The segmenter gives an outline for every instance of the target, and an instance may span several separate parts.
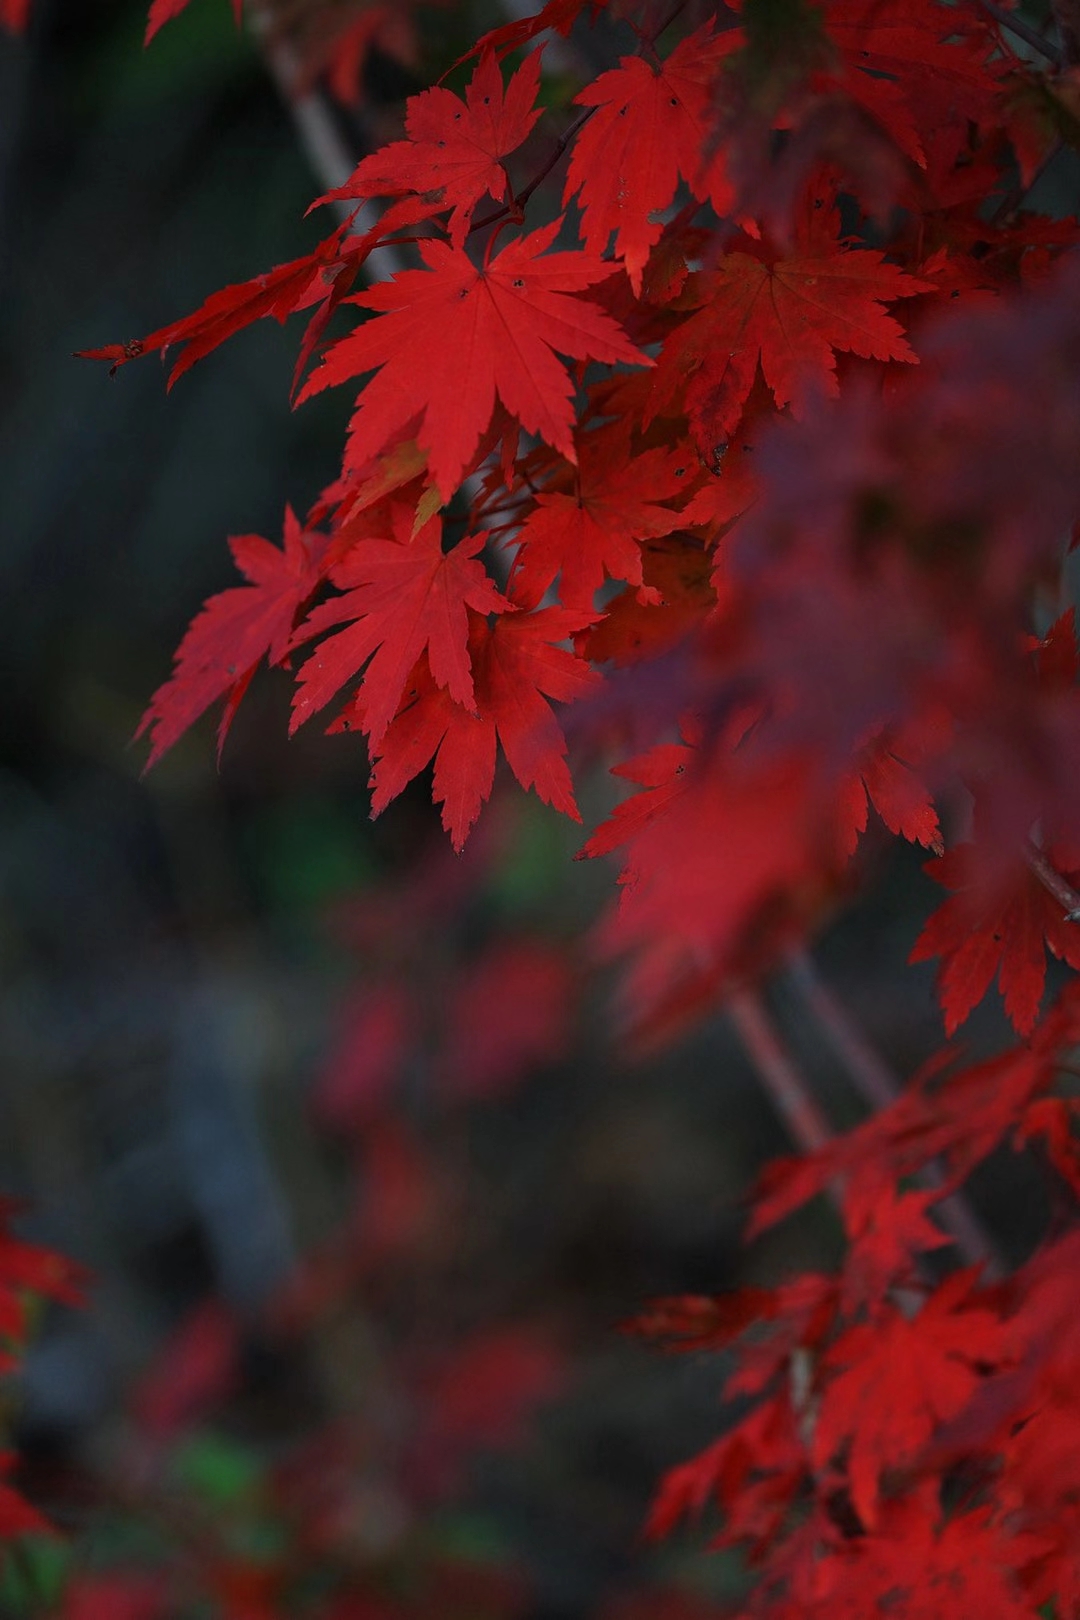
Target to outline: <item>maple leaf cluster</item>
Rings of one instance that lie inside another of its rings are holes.
[[[1076,1231],[1057,1236],[1007,1278],[982,1276],[978,1266],[942,1272],[930,1257],[955,1241],[946,1230],[948,1194],[1005,1142],[1016,1147],[1039,1137],[1065,1186],[1080,1192],[1080,1163],[1071,1137],[1071,1104],[1062,1091],[1060,1052],[1077,1044],[1080,997],[1072,983],[1030,1043],[981,1065],[928,1074],[861,1127],[811,1155],[771,1165],[761,1179],[750,1228],[758,1234],[827,1190],[839,1206],[848,1246],[837,1275],[807,1275],[773,1289],[750,1288],[716,1299],[688,1296],[658,1301],[630,1327],[680,1352],[726,1350],[733,1361],[724,1395],[745,1410],[723,1437],[667,1475],[653,1505],[649,1528],[658,1536],[711,1505],[724,1514],[717,1545],[740,1546],[766,1573],[750,1609],[772,1616],[876,1613],[883,1592],[905,1617],[937,1614],[944,1594],[995,1617],[1075,1612],[1078,1584],[1076,1499],[1080,1413],[1073,1392],[1079,1346],[1069,1313],[1078,1256]]]
[[[493,791],[501,758],[521,787],[577,821],[580,776],[600,752],[635,789],[584,843],[584,857],[620,853],[620,898],[595,935],[596,950],[623,961],[626,1022],[654,1040],[768,971],[873,876],[865,850],[892,837],[922,846],[946,895],[911,944],[912,960],[935,960],[947,1034],[959,1028],[996,982],[1021,1046],[986,1064],[931,1073],[858,1131],[773,1174],[757,1205],[757,1228],[831,1190],[848,1238],[842,1270],[719,1301],[667,1301],[648,1322],[688,1348],[736,1350],[725,1393],[752,1406],[700,1457],[666,1477],[652,1519],[658,1533],[710,1501],[722,1510],[721,1538],[763,1569],[750,1607],[769,1616],[984,1613],[1005,1619],[1080,1608],[1079,1346],[1067,1313],[1077,1240],[1060,1235],[1005,1280],[949,1265],[934,1208],[999,1146],[1039,1146],[1069,1193],[1080,1191],[1073,1096],[1060,1078],[1080,1031],[1072,988],[1042,1017],[1048,955],[1080,968],[1080,734],[1075,627],[1063,569],[1080,509],[1080,223],[1030,209],[1025,186],[1076,126],[1033,119],[1032,86],[1061,101],[1069,46],[1046,45],[1044,70],[1014,53],[1008,16],[971,0],[798,4],[695,8],[598,0],[554,0],[478,41],[460,83],[410,97],[401,138],[365,157],[329,201],[382,211],[362,235],[341,224],[310,251],[138,341],[88,351],[118,368],[143,353],[177,351],[170,380],[251,321],[305,312],[297,399],[344,389],[350,412],[340,475],[277,545],[253,535],[231,542],[244,582],[213,596],[193,622],[142,722],[153,764],[208,708],[220,703],[219,747],[260,664],[294,671],[293,728],[336,706],[328,727],[366,749],[373,815],[427,769],[450,843],[461,851]],[[627,52],[548,114],[542,47],[599,17]],[[360,1012],[374,1069],[333,1105],[349,1109],[397,1052],[409,1017],[398,986],[385,985]],[[410,258],[390,279],[357,286],[372,250],[388,243]],[[152,28],[184,5],[156,0]]]
[[[1030,604],[1054,571],[1077,498],[1067,433],[1076,405],[1056,357],[1072,343],[1070,283],[1053,269],[1073,240],[1070,223],[1012,211],[987,224],[979,206],[1009,174],[1016,70],[996,28],[976,8],[946,15],[926,0],[887,28],[852,5],[833,4],[784,95],[764,94],[757,24],[714,16],[665,52],[641,24],[639,50],[577,93],[579,114],[539,166],[565,155],[564,208],[575,204],[582,245],[573,245],[568,217],[524,229],[535,179],[515,188],[513,157],[536,146],[542,51],[533,48],[509,74],[499,59],[554,29],[566,34],[584,5],[565,2],[484,36],[462,96],[440,85],[409,100],[404,138],[363,159],[334,200],[384,203],[379,222],[360,236],[341,225],[306,256],[210,298],[199,311],[140,340],[89,352],[118,366],[148,351],[176,351],[170,381],[251,320],[310,312],[299,365],[313,357],[343,305],[361,312],[354,329],[330,343],[298,394],[358,383],[340,477],[302,522],[287,513],[283,551],[252,535],[231,542],[246,583],[210,599],[144,718],[153,764],[209,705],[224,699],[219,747],[258,663],[296,667],[295,727],[353,688],[331,725],[367,739],[374,814],[429,764],[446,831],[461,848],[492,789],[500,751],[523,787],[577,817],[561,707],[586,700],[577,729],[587,733],[606,677],[605,711],[637,712],[646,679],[654,732],[683,726],[683,753],[665,738],[616,770],[645,789],[585,844],[587,855],[626,848],[622,907],[607,931],[614,949],[637,951],[633,989],[656,1014],[805,931],[846,890],[871,809],[890,832],[934,850],[951,896],[916,943],[916,956],[939,956],[947,1027],[956,1028],[997,976],[1019,1031],[1035,1024],[1046,950],[1070,960],[1074,933],[1018,853],[1049,807],[1069,825],[1075,667],[1071,620],[1057,624],[1052,658],[1031,640]],[[783,224],[751,213],[749,197],[775,176],[734,149],[727,114],[756,95],[799,158],[801,180]],[[891,233],[859,234],[868,161],[820,132],[809,112],[822,99],[874,117],[872,148],[890,177]],[[421,263],[355,294],[349,290],[374,247],[396,239],[414,243]],[[975,794],[981,843],[968,854],[943,849],[941,815]],[[1013,754],[1031,736],[1057,768],[1013,770]],[[680,661],[659,693],[649,657],[678,649]],[[1010,388],[1035,401],[1017,419]]]

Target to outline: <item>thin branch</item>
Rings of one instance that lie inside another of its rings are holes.
[[[1080,892],[1073,888],[1051,863],[1045,853],[1029,840],[1025,847],[1024,853],[1028,867],[1061,906],[1068,921],[1080,921]]]
[[[310,167],[325,191],[335,190],[349,179],[359,159],[345,141],[324,96],[317,91],[298,92],[301,79],[298,61],[288,43],[273,31],[271,18],[261,5],[250,5],[249,10],[251,28],[269,72],[294,122],[299,140]]]
[[[882,1112],[893,1104],[902,1090],[893,1073],[852,1022],[846,1008],[823,981],[809,953],[799,949],[788,958],[791,981],[848,1072],[857,1090],[873,1111]],[[939,1201],[936,1207],[942,1222],[970,1263],[982,1262],[987,1277],[1001,1276],[1004,1271],[993,1241],[962,1192],[954,1192]],[[931,1163],[917,1179],[926,1187],[941,1187],[945,1178],[940,1166]]]
[[[517,217],[535,191],[560,160],[570,143],[596,111],[595,106],[584,110],[556,141],[549,156],[539,170],[522,190],[514,195],[510,202],[502,205],[479,220],[473,220],[468,231],[469,235],[511,217]]]
[[[726,1004],[731,1019],[774,1105],[795,1143],[806,1153],[817,1152],[833,1140],[833,1133],[796,1064],[784,1046],[763,1004],[760,994],[752,990],[740,990],[731,995]]]
[[[653,32],[648,42],[651,47],[655,48],[656,42],[674,22],[686,7],[687,0],[675,0],[664,20]]]
[[[900,1089],[892,1073],[851,1022],[845,1009],[820,977],[812,960],[805,950],[798,950],[789,957],[788,963],[791,981],[828,1037],[833,1049],[847,1070],[863,1099],[876,1111],[884,1111],[895,1101]]]
[[[1001,227],[1016,213],[1030,194],[1049,166],[1062,150],[1064,142],[1056,138],[1035,169],[1029,180],[1019,182],[1008,191],[989,217],[988,223],[995,228]]]
[[[1056,67],[1062,66],[1062,54],[1053,44],[1015,13],[1007,12],[991,0],[978,0],[981,9],[994,19],[999,25],[1026,43]]]

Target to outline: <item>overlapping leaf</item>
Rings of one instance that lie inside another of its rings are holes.
[[[318,607],[299,633],[302,640],[348,620],[349,626],[325,640],[299,671],[291,724],[293,730],[320,709],[366,666],[362,685],[363,725],[373,747],[378,747],[393,717],[417,659],[426,651],[433,681],[468,712],[476,707],[469,649],[469,607],[479,613],[500,613],[509,605],[476,559],[486,540],[483,534],[467,537],[444,554],[440,519],[430,519],[413,538],[408,538],[409,513],[401,517],[400,539],[362,539],[330,576],[345,594]]]
[[[298,356],[297,377],[324,332],[330,314],[345,295],[364,260],[385,234],[405,223],[414,223],[425,215],[427,207],[410,198],[391,209],[364,236],[350,236],[350,223],[343,223],[310,252],[247,281],[218,290],[190,315],[168,324],[142,338],[80,351],[80,358],[108,360],[113,374],[132,359],[182,346],[180,355],[172,364],[167,384],[170,389],[184,372],[238,332],[262,318],[271,317],[281,324],[291,315],[308,309],[314,310]]]
[[[676,327],[660,355],[652,390],[651,413],[662,412],[677,401],[689,417],[704,453],[727,444],[735,430],[760,368],[778,408],[792,406],[797,416],[812,396],[836,396],[836,352],[845,352],[882,361],[914,362],[916,357],[899,322],[884,308],[889,303],[931,289],[873,250],[851,249],[828,254],[780,259],[771,263],[742,251],[726,255],[715,270],[696,272],[678,303],[681,308],[698,311]]]
[[[565,609],[590,611],[606,577],[624,580],[637,588],[641,599],[657,603],[660,593],[644,584],[641,540],[665,535],[683,524],[679,512],[663,502],[675,500],[690,481],[690,457],[675,449],[659,448],[631,453],[629,425],[620,424],[577,436],[578,466],[570,490],[542,490],[514,539],[519,546],[510,583],[516,601],[537,604],[558,575],[558,596]]]
[[[433,796],[455,848],[461,848],[493,786],[498,743],[519,783],[562,812],[580,821],[566,760],[567,742],[547,699],[569,703],[589,693],[600,679],[588,665],[558,645],[581,625],[581,616],[555,607],[507,614],[490,624],[473,615],[469,643],[475,686],[475,713],[456,702],[450,692],[436,685],[425,663],[416,670],[409,699],[380,742],[372,775],[372,815],[377,815],[434,758]]]
[[[282,550],[257,535],[234,537],[229,542],[236,565],[250,583],[230,588],[210,598],[193,620],[176,653],[174,674],[154,693],[136,734],[149,732],[151,745],[147,766],[153,765],[214,701],[226,699],[218,734],[219,755],[237,708],[259,663],[265,657],[274,665],[284,660],[296,621],[320,581],[327,537],[304,530],[290,509],[286,509]]]
[[[721,61],[742,42],[739,30],[716,34],[710,22],[682,41],[657,69],[640,55],[623,58],[619,67],[603,73],[576,97],[578,104],[595,110],[575,141],[567,174],[563,203],[577,195],[583,214],[583,233],[589,249],[604,253],[614,232],[616,255],[621,258],[635,293],[640,292],[645,263],[663,228],[658,215],[672,202],[680,176],[701,200],[710,200],[718,213],[728,213],[735,194],[725,175],[722,152],[714,138],[717,103],[715,84]]]
[[[910,955],[913,963],[940,957],[937,985],[948,1035],[960,1027],[997,978],[1007,1015],[1020,1035],[1030,1034],[1036,1022],[1045,982],[1047,951],[1080,970],[1080,923],[1068,919],[1060,905],[1027,866],[1017,862],[1012,881],[983,882],[978,847],[973,844],[958,844],[926,868],[934,878],[953,893],[929,918]]]
[[[449,235],[454,247],[462,247],[474,206],[486,194],[499,201],[509,194],[509,182],[502,160],[521,145],[541,114],[535,104],[539,83],[540,53],[533,52],[505,87],[493,53],[483,54],[463,100],[445,87],[435,87],[409,99],[406,118],[407,139],[386,145],[363,159],[347,183],[328,195],[340,200],[412,193],[427,194],[435,212],[450,207]]]
[[[960,1273],[941,1286],[912,1320],[890,1305],[883,1320],[857,1324],[840,1337],[829,1352],[826,1365],[835,1373],[825,1392],[813,1431],[812,1452],[817,1466],[824,1466],[842,1445],[850,1446],[848,1465],[853,1503],[864,1525],[872,1527],[876,1520],[883,1474],[913,1460],[939,1424],[958,1414],[980,1384],[979,1364],[991,1361],[1002,1345],[1000,1326],[993,1312],[970,1301],[971,1277]]]

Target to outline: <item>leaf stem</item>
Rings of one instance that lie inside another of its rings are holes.
[[[1048,891],[1061,905],[1068,921],[1080,921],[1080,893],[1057,871],[1044,852],[1029,840],[1023,849],[1028,867]]]
[[[731,1020],[771,1099],[795,1143],[805,1153],[817,1152],[833,1140],[833,1132],[796,1063],[782,1042],[757,990],[743,989],[731,994],[726,1004]]]
[[[1034,50],[1057,67],[1062,66],[1062,55],[1058,48],[1016,14],[1005,11],[991,0],[977,0],[982,9],[1003,28],[1025,42]]]
[[[325,190],[336,190],[346,182],[355,169],[358,158],[345,142],[324,96],[317,90],[297,91],[300,80],[299,65],[288,42],[276,36],[270,18],[261,6],[253,5],[249,7],[251,27],[270,75],[293,120],[300,143],[310,167]]]

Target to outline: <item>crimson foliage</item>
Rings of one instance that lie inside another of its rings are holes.
[[[744,1008],[755,984],[874,876],[859,854],[871,819],[930,852],[928,869],[949,892],[912,945],[912,960],[934,959],[949,1037],[996,984],[1019,1044],[973,1067],[952,1050],[856,1130],[765,1172],[751,1223],[757,1232],[824,1192],[839,1204],[848,1245],[841,1269],[722,1299],[662,1300],[637,1325],[677,1349],[726,1350],[737,1422],[661,1482],[650,1524],[657,1535],[708,1506],[718,1511],[717,1545],[742,1548],[760,1572],[745,1612],[783,1616],[1080,1615],[1080,1343],[1074,1326],[1079,1234],[1066,1223],[1011,1275],[959,1262],[946,1202],[1001,1144],[1038,1145],[1051,1175],[1080,1192],[1070,1052],[1080,1043],[1080,994],[1071,982],[1047,1005],[1047,955],[1080,968],[1080,700],[1065,565],[1080,506],[1080,223],[1030,206],[1029,191],[1048,163],[1075,180],[1078,20],[1063,2],[1045,39],[1025,17],[974,1],[758,0],[721,5],[632,0],[550,0],[535,16],[492,28],[454,79],[410,99],[402,138],[367,156],[331,198],[377,218],[364,232],[340,224],[313,249],[136,342],[89,351],[117,367],[151,350],[174,356],[170,381],[252,320],[306,315],[299,398],[342,387],[353,404],[340,476],[302,520],[287,512],[282,546],[251,535],[231,542],[244,582],[212,598],[193,622],[143,720],[154,762],[207,709],[221,703],[220,742],[260,663],[295,670],[294,726],[336,705],[330,729],[363,737],[375,815],[429,766],[444,829],[460,851],[493,790],[500,754],[523,789],[579,820],[574,776],[603,756],[634,789],[580,852],[621,859],[620,894],[593,943],[623,965],[624,1023],[652,1042],[726,1000]],[[548,111],[541,48],[605,13],[625,30],[628,54]],[[353,291],[370,252],[389,242],[406,258],[395,275]],[[374,1013],[401,1027],[400,991],[388,984]],[[150,32],[184,7],[155,0]],[[350,327],[322,347],[343,310]]]

